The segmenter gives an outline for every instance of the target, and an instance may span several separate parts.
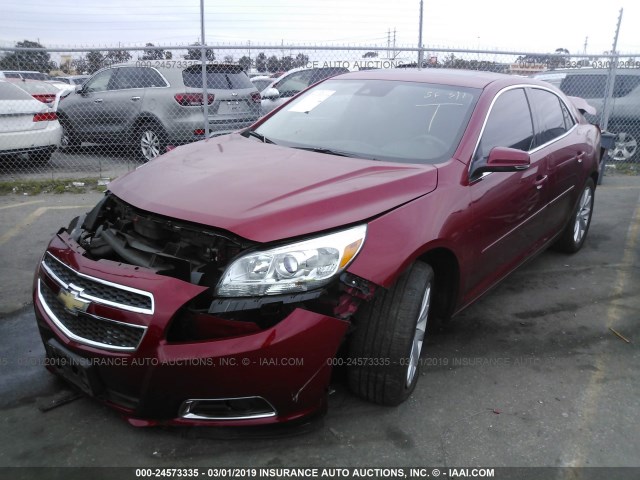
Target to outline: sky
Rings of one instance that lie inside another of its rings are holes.
[[[617,51],[640,54],[640,3],[636,0],[617,0],[597,3],[593,0],[537,0],[525,3],[500,0],[465,1],[459,0],[436,1],[424,0],[423,44],[428,47],[552,52],[557,48],[566,48],[572,53],[583,53],[586,40],[588,53],[598,54],[611,50],[620,7],[624,9]],[[205,37],[208,44],[252,44],[371,45],[386,46],[390,30],[398,46],[418,46],[419,0],[398,0],[381,2],[362,0],[205,0]],[[156,45],[195,43],[200,37],[200,0],[2,0],[2,14],[0,18],[0,47],[13,46],[15,42],[26,39],[38,41],[47,47],[73,47],[134,46],[150,42]]]

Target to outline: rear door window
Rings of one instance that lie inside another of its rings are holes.
[[[149,88],[154,87],[166,86],[166,83],[162,78],[155,70],[143,67],[120,67],[113,82],[113,89]]]
[[[528,94],[532,109],[537,120],[536,144],[541,145],[551,141],[567,132],[566,120],[561,105],[560,98],[550,91],[533,88],[528,90]]]

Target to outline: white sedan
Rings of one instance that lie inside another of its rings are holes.
[[[46,164],[60,144],[62,130],[57,117],[56,109],[60,93],[50,104],[38,100],[18,86],[7,81],[0,80],[0,161],[5,157],[14,156],[27,153],[33,162],[40,164]]]

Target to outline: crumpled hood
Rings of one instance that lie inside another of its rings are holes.
[[[267,144],[233,134],[187,145],[171,151],[111,183],[109,187],[114,194],[126,202],[145,211],[226,230],[250,240],[266,242],[308,234],[362,221],[389,210],[434,190],[437,184],[437,169],[430,165],[411,165],[342,157]]]

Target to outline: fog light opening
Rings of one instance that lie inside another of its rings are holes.
[[[276,416],[276,410],[268,401],[261,397],[257,396],[250,397],[227,398],[217,399],[190,399],[185,401],[180,408],[179,415],[181,418],[193,420],[238,420],[266,418]]]

